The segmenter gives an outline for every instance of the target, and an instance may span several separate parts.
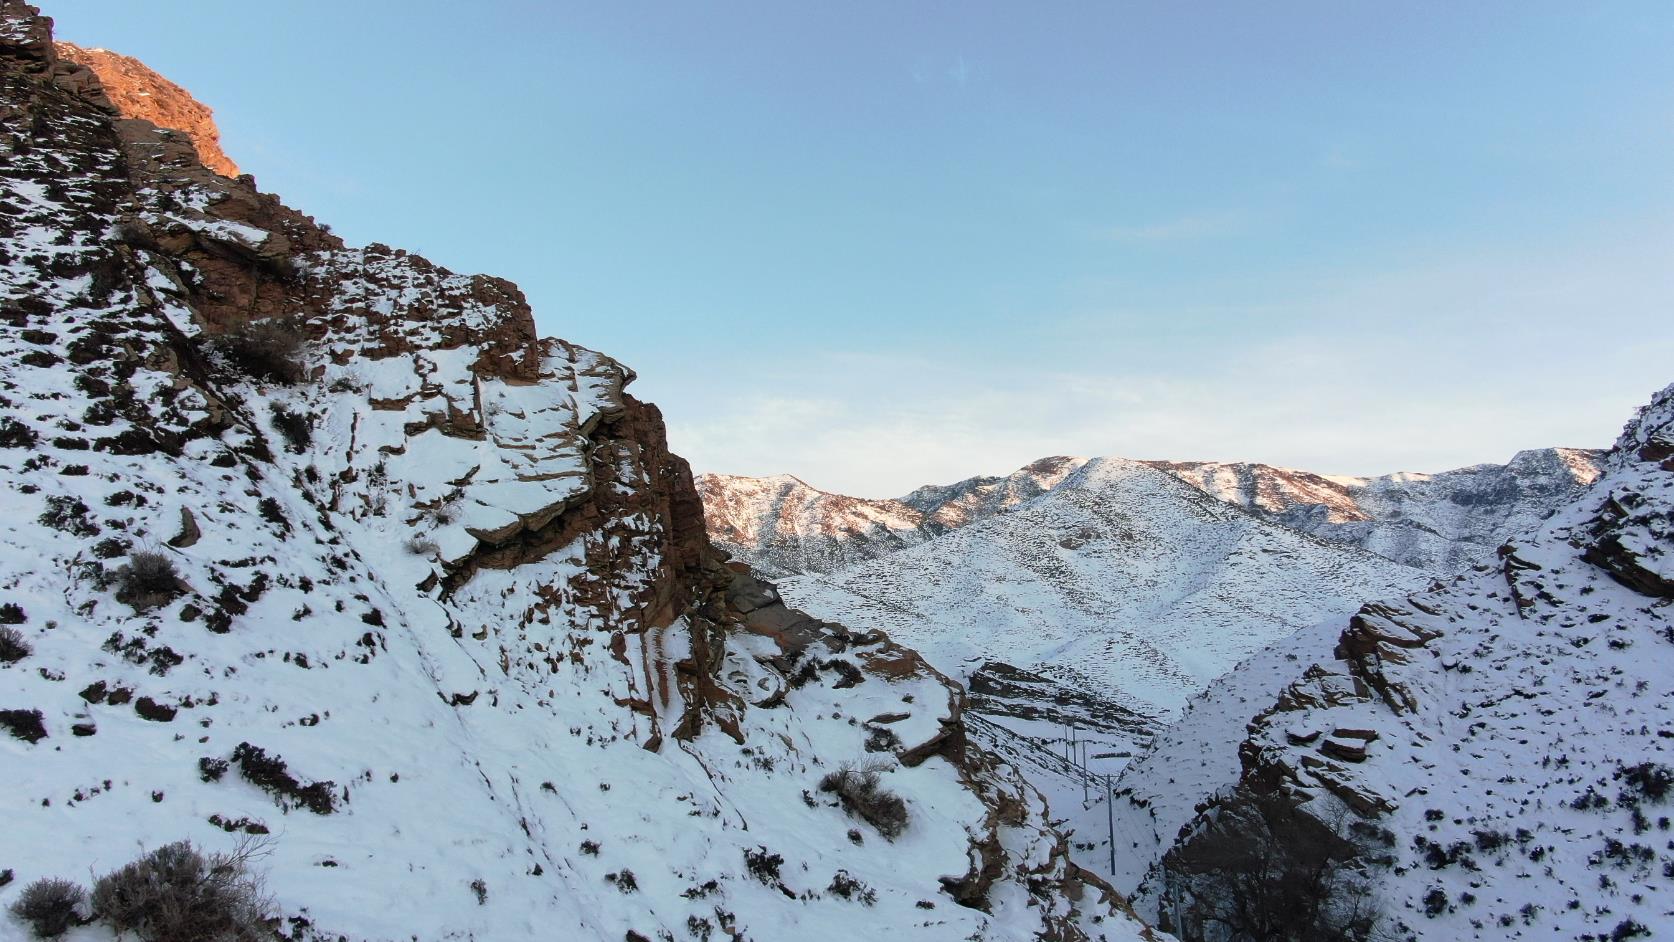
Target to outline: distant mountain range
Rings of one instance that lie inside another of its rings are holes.
[[[1363,548],[1404,565],[1440,573],[1451,572],[1492,551],[1504,535],[1530,526],[1562,499],[1597,479],[1602,452],[1593,449],[1545,448],[1519,452],[1505,465],[1482,464],[1434,474],[1404,472],[1374,477],[1331,476],[1255,463],[1136,461],[1173,476],[1214,497],[1326,541]],[[696,481],[704,501],[712,540],[768,577],[831,572],[862,561],[879,558],[989,517],[1054,489],[1089,459],[1057,456],[1038,460],[1006,476],[980,476],[945,485],[925,485],[897,499],[868,499],[828,493],[787,474],[761,478],[714,474],[701,474]]]

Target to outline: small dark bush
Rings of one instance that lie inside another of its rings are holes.
[[[858,901],[866,905],[873,905],[876,900],[876,893],[863,882],[853,877],[845,871],[839,870],[834,876],[827,891],[846,900]]]
[[[27,448],[32,447],[38,442],[38,435],[31,427],[8,416],[0,418],[0,447],[13,448]]]
[[[639,889],[637,879],[632,871],[628,869],[624,869],[619,872],[606,874],[605,879],[613,884],[623,893],[633,893]]]
[[[802,664],[799,669],[795,671],[789,680],[790,686],[795,689],[799,689],[817,678],[819,665],[817,661],[810,659]]]
[[[26,623],[27,617],[23,609],[15,602],[0,604],[0,625],[17,625]]]
[[[1666,799],[1671,789],[1674,789],[1674,769],[1654,762],[1645,762],[1634,766],[1619,766],[1614,775],[1617,780],[1624,781],[1634,795],[1654,803],[1660,803]],[[1627,804],[1629,792],[1624,790],[1624,796],[1617,800]]]
[[[204,854],[186,840],[166,845],[97,880],[91,899],[96,914],[119,933],[132,932],[143,942],[172,942],[189,939],[210,942],[253,942],[273,938],[266,923],[273,906],[263,890],[261,878],[250,866],[266,852],[267,845],[258,839],[246,839],[230,854]]]
[[[232,761],[238,765],[243,776],[253,784],[281,798],[291,798],[318,815],[331,814],[335,809],[335,784],[328,780],[304,785],[290,773],[281,756],[267,756],[264,750],[247,742],[242,742],[233,752]]]
[[[304,374],[302,359],[302,337],[299,331],[288,322],[277,320],[254,321],[214,338],[210,342],[211,348],[235,368],[249,376],[283,384],[294,384],[302,381]]]
[[[485,905],[488,897],[488,889],[484,880],[477,878],[471,882],[470,887],[479,905]]]
[[[275,404],[272,408],[272,420],[274,426],[284,438],[291,451],[299,454],[305,451],[311,444],[311,429],[306,416],[292,412]]]
[[[141,611],[165,604],[181,593],[181,583],[174,561],[169,557],[156,551],[142,550],[130,554],[127,562],[116,571],[117,599]]]
[[[216,757],[202,757],[199,761],[200,777],[205,782],[214,782],[219,781],[230,767],[228,760]]]
[[[820,784],[821,791],[836,794],[847,812],[869,822],[885,837],[892,838],[902,833],[908,824],[909,816],[905,802],[899,796],[880,787],[881,770],[877,768],[844,766],[824,777]]]
[[[1511,839],[1507,833],[1490,830],[1473,830],[1473,839],[1478,850],[1482,852],[1491,852],[1499,849],[1509,843]]]
[[[747,871],[762,883],[772,886],[777,886],[781,882],[780,870],[784,862],[782,855],[771,853],[763,846],[753,850],[747,849],[743,852]]]
[[[0,728],[4,728],[14,737],[32,744],[48,736],[43,721],[43,716],[40,710],[30,710],[12,709],[10,710],[0,710]]]
[[[82,887],[70,881],[56,878],[43,878],[27,886],[9,909],[20,920],[28,923],[37,937],[48,938],[62,935],[71,925],[80,921],[76,911],[86,895]]]
[[[0,662],[9,663],[21,660],[32,653],[32,649],[22,634],[14,628],[7,626],[0,626]]]
[[[839,680],[831,686],[838,689],[853,687],[863,682],[864,676],[860,669],[853,663],[845,660],[833,658],[825,662],[824,667],[835,671],[839,676]]]
[[[46,498],[47,509],[38,518],[43,525],[77,536],[87,537],[96,536],[101,532],[97,524],[88,518],[90,510],[85,503],[76,498],[65,496],[55,496]]]
[[[866,752],[892,752],[901,746],[901,741],[898,735],[886,727],[874,727],[863,746]]]

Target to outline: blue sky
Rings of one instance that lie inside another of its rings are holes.
[[[795,474],[821,487],[871,496],[1016,466],[1050,453],[1259,460],[1334,474],[1444,469],[1547,444],[1604,446],[1639,403],[1674,377],[1674,3],[1655,2],[1303,3],[687,3],[401,2],[46,1],[61,38],[137,55],[215,108],[226,151],[267,188],[356,241],[403,245],[454,269],[509,276],[530,295],[542,331],[609,352],[641,373],[635,393],[664,407],[673,445],[700,470]]]

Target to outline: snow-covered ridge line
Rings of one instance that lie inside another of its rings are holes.
[[[1375,477],[1341,477],[1251,463],[1148,460],[1137,462],[1166,472],[1210,495],[1326,541],[1363,548],[1400,563],[1442,574],[1454,572],[1490,552],[1506,535],[1534,524],[1551,508],[1598,477],[1601,451],[1550,447],[1520,452],[1504,465],[1485,464],[1432,474],[1403,472]],[[762,479],[713,474],[699,476],[714,540],[732,553],[775,575],[831,572],[862,560],[876,558],[1005,511],[1058,486],[1089,459],[1052,456],[1003,477],[974,477],[951,485],[926,485],[897,500],[868,500],[823,492],[788,475]]]

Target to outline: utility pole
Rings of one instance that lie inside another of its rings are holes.
[[[1115,854],[1113,812],[1113,791],[1110,776],[1106,773],[1104,783],[1106,792],[1105,801],[1107,808],[1107,824],[1109,839],[1109,866],[1113,879],[1115,868]]]

